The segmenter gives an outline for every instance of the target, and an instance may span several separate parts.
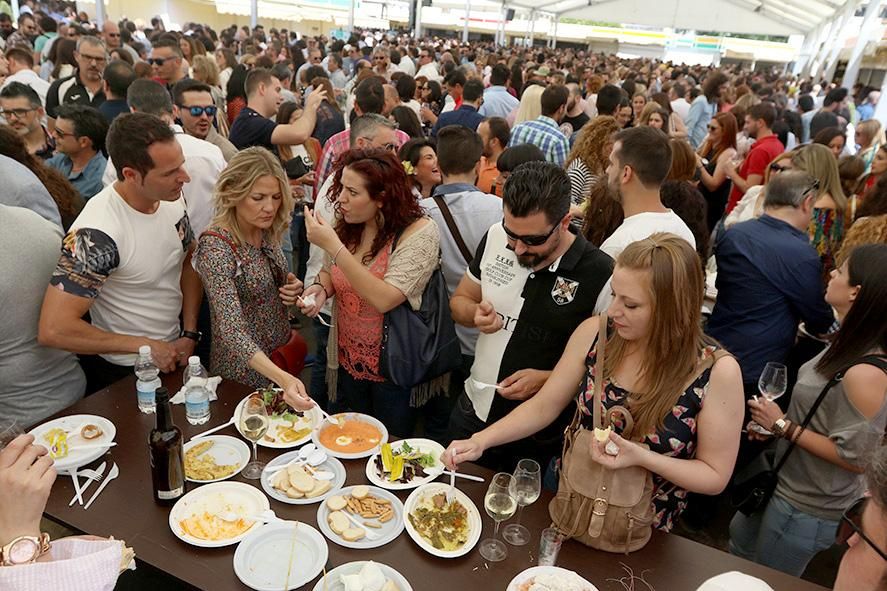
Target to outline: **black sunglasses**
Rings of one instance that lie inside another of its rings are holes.
[[[502,227],[506,234],[509,240],[516,242],[519,241],[528,246],[538,246],[545,243],[560,225],[559,223],[554,225],[548,233],[544,235],[530,235],[524,236],[518,235],[509,230],[505,225],[504,220],[502,222]]]
[[[836,532],[836,543],[841,545],[847,543],[854,533],[859,535],[861,539],[865,542],[873,549],[887,562],[887,552],[877,547],[873,541],[864,534],[862,526],[862,517],[868,498],[860,498],[843,513]]]
[[[215,106],[207,106],[203,107],[199,106],[193,106],[189,107],[181,105],[178,106],[182,109],[187,109],[193,117],[197,117],[201,116],[205,112],[208,117],[213,117],[216,115],[218,108]]]
[[[813,180],[810,186],[806,191],[805,189],[804,195],[806,195],[819,189],[820,185],[820,183],[818,179],[813,179]]]
[[[769,166],[769,167],[771,171],[776,172],[782,172],[787,170],[791,170],[791,167],[782,166],[778,164],[774,163]]]
[[[173,58],[149,58],[146,62],[150,65],[155,65],[159,67],[162,67],[167,60],[171,59]]]

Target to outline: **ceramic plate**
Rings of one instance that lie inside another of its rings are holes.
[[[555,566],[537,566],[525,570],[517,575],[509,584],[506,591],[519,591],[520,586],[536,576],[542,574],[556,574],[567,575],[571,574],[576,576],[583,583],[587,585],[587,588],[583,588],[583,591],[599,591],[596,587],[586,580],[574,572]]]
[[[66,457],[56,459],[54,465],[56,471],[67,473],[92,462],[106,453],[111,447],[90,448],[79,451],[75,450],[77,445],[108,443],[112,442],[116,435],[116,429],[113,423],[104,417],[93,415],[73,415],[52,420],[35,427],[28,433],[34,436],[36,444],[49,448],[49,443],[43,437],[50,429],[59,428],[69,432],[68,437],[69,452]],[[98,426],[104,433],[97,438],[86,441],[80,434],[80,428],[88,423]]]
[[[291,522],[279,522],[268,524],[255,530],[243,539],[235,551],[233,562],[235,572],[240,581],[252,589],[259,591],[276,591],[296,589],[306,584],[321,572],[328,558],[328,546],[322,535],[314,528],[303,523]]]
[[[321,501],[332,495],[337,493],[344,484],[346,479],[346,470],[342,463],[335,458],[330,457],[324,463],[314,467],[316,470],[333,472],[335,476],[331,482],[332,488],[324,494],[310,498],[290,498],[285,493],[274,488],[271,483],[271,477],[275,474],[269,474],[266,470],[261,473],[261,488],[272,498],[281,502],[291,504],[309,504]],[[293,451],[281,455],[267,464],[266,468],[283,465],[288,463],[299,456],[299,451]]]
[[[368,460],[366,466],[366,476],[372,484],[390,490],[408,490],[429,483],[439,476],[444,467],[440,459],[445,450],[440,444],[430,439],[412,438],[391,443],[392,452],[398,451],[405,442],[411,447],[424,453],[431,453],[436,459],[436,464],[427,469],[433,473],[427,476],[415,477],[409,483],[395,482],[390,482],[386,477],[380,476],[375,463],[381,452],[372,455]]]
[[[279,417],[271,417],[267,433],[258,442],[259,446],[276,449],[289,449],[301,446],[311,438],[311,430],[323,418],[319,410],[316,406],[304,412],[304,416],[296,419],[294,424]],[[309,429],[302,437],[290,442],[283,442],[278,435],[279,428],[285,428],[291,426],[296,430]],[[242,435],[239,418],[246,399],[255,394],[255,392],[242,399],[234,410],[235,423],[237,430]]]
[[[341,581],[341,575],[358,574],[368,561],[356,561],[339,566],[326,574],[326,586],[324,586],[324,578],[322,577],[316,584],[312,591],[344,591],[345,589]],[[412,588],[404,576],[390,566],[381,563],[375,562],[385,577],[396,585],[398,591],[412,591]]]
[[[422,498],[441,493],[446,494],[450,484],[437,482],[425,485],[413,491],[404,503],[405,521],[405,527],[408,534],[422,549],[435,556],[446,558],[454,558],[467,554],[479,541],[482,529],[481,513],[471,499],[456,487],[454,491],[455,500],[461,503],[468,511],[468,540],[459,548],[452,551],[447,551],[435,548],[432,544],[420,535],[410,522],[409,515],[416,507]]]
[[[217,482],[200,487],[188,493],[174,505],[169,515],[169,525],[176,537],[189,544],[201,547],[221,547],[236,544],[251,532],[261,527],[261,522],[256,522],[244,532],[236,536],[219,540],[208,540],[194,537],[183,531],[180,522],[193,515],[205,512],[212,514],[229,511],[243,515],[253,515],[269,509],[270,505],[268,498],[257,488],[248,484],[237,482]]]
[[[365,528],[366,530],[378,535],[378,539],[370,540],[366,537],[356,541],[347,541],[331,529],[328,523],[327,518],[330,512],[326,501],[319,506],[317,514],[317,522],[321,531],[328,539],[341,546],[354,549],[366,549],[380,547],[396,539],[404,529],[404,521],[403,504],[393,493],[377,487],[369,486],[369,494],[375,497],[389,500],[394,511],[394,517],[385,523],[380,523],[381,528]],[[356,486],[350,486],[340,490],[337,494],[347,498]],[[379,523],[374,519],[365,519],[355,514],[355,517],[360,522]]]
[[[331,448],[322,444],[320,440],[320,433],[330,429],[342,429],[341,425],[335,425],[327,421],[317,422],[315,427],[312,431],[311,436],[312,441],[330,455],[342,459],[357,459],[367,457],[379,452],[381,445],[388,441],[388,432],[386,428],[380,421],[373,417],[365,414],[348,412],[338,414],[334,416],[341,421],[357,421],[368,423],[377,429],[380,434],[380,438],[377,444],[373,447],[364,451],[350,453],[341,451],[339,448]]]
[[[226,476],[209,480],[201,480],[185,476],[188,481],[199,483],[209,483],[221,481],[231,478],[242,471],[251,458],[250,448],[245,442],[235,437],[219,435],[211,435],[206,437],[190,441],[183,446],[185,452],[202,442],[213,441],[212,448],[197,457],[212,456],[217,465],[237,465],[235,471]]]

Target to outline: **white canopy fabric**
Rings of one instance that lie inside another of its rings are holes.
[[[750,34],[787,35],[808,34],[823,22],[835,18],[837,13],[844,9],[847,3],[859,4],[859,0],[506,0],[506,6],[525,10],[532,9],[554,14],[560,18],[564,17],[600,21],[682,29]]]

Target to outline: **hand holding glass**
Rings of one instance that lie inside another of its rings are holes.
[[[518,463],[513,474],[513,478],[510,489],[511,494],[518,502],[517,523],[507,525],[503,530],[503,538],[509,543],[516,546],[526,545],[530,539],[530,532],[525,526],[521,525],[521,517],[523,508],[537,500],[541,493],[541,472],[540,465],[532,459],[522,459]]]
[[[244,469],[242,475],[248,479],[259,479],[266,464],[257,460],[257,443],[265,434],[269,425],[269,420],[263,400],[259,397],[252,396],[247,399],[241,411],[239,422],[241,434],[253,443],[253,459]]]
[[[498,473],[493,476],[484,499],[484,506],[487,513],[495,522],[494,537],[483,540],[480,545],[480,553],[487,561],[496,562],[504,560],[507,555],[507,549],[504,543],[498,539],[498,531],[500,522],[510,518],[515,512],[517,508],[517,501],[510,492],[513,480],[513,475],[505,473]]]
[[[765,367],[759,379],[758,386],[759,391],[764,398],[769,401],[774,401],[785,393],[787,386],[787,369],[785,365],[773,362],[768,362]],[[753,422],[748,428],[762,435],[773,435],[770,431],[764,427]]]

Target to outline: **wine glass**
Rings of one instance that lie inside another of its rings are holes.
[[[260,397],[251,396],[246,401],[240,413],[240,431],[246,438],[252,442],[253,452],[252,461],[242,470],[242,477],[249,479],[259,479],[265,466],[264,462],[257,461],[257,441],[263,437],[269,427],[269,420],[264,402]]]
[[[787,370],[786,366],[780,363],[772,362],[768,362],[763,370],[758,382],[758,387],[759,391],[764,398],[769,401],[774,401],[785,393],[787,386]],[[754,422],[748,428],[762,435],[772,435],[771,431]]]
[[[525,526],[521,525],[521,516],[524,507],[531,504],[537,500],[541,493],[541,472],[540,465],[532,459],[521,459],[516,466],[510,488],[511,495],[516,499],[518,504],[517,515],[517,523],[507,525],[503,530],[503,538],[512,545],[519,546],[527,544],[530,539],[530,532]]]
[[[502,472],[494,475],[486,493],[484,501],[484,506],[487,513],[495,522],[494,535],[492,539],[488,538],[482,541],[479,549],[482,556],[488,561],[497,562],[504,560],[507,555],[507,546],[498,539],[499,522],[509,519],[514,514],[517,508],[517,501],[510,491],[514,477],[510,474]]]

